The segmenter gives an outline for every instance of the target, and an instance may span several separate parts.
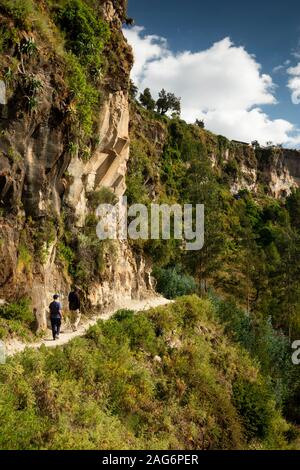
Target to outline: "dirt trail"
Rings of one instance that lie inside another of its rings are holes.
[[[120,306],[115,306],[113,310],[108,311],[104,314],[96,315],[87,321],[80,324],[78,329],[75,333],[71,330],[62,328],[62,330],[59,340],[53,341],[50,329],[47,332],[47,337],[40,341],[33,343],[24,343],[18,340],[11,340],[5,344],[6,354],[7,356],[11,356],[23,351],[26,348],[30,348],[37,349],[44,345],[47,347],[53,347],[60,346],[67,343],[75,337],[83,336],[90,326],[94,325],[100,319],[107,320],[119,309],[129,309],[135,311],[141,311],[162,305],[168,304],[170,301],[160,296],[156,296],[141,300],[125,300]]]

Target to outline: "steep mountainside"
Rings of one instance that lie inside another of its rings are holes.
[[[60,2],[36,2],[29,0],[14,6],[10,1],[2,0],[0,4],[1,54],[1,78],[6,87],[5,105],[0,105],[1,134],[0,139],[1,244],[0,249],[1,263],[0,282],[2,299],[6,301],[19,301],[25,297],[30,299],[40,328],[44,328],[47,306],[52,293],[56,291],[65,296],[73,280],[83,288],[87,306],[105,307],[124,297],[145,295],[151,287],[150,266],[140,256],[134,255],[126,243],[100,243],[95,234],[96,220],[93,213],[98,203],[112,201],[114,197],[124,194],[126,169],[129,156],[129,101],[128,97],[129,75],[133,61],[132,52],[121,32],[122,23],[126,20],[125,2],[72,0]],[[231,193],[236,194],[243,188],[255,193],[264,192],[277,198],[286,197],[297,184],[299,173],[298,152],[281,149],[257,149],[228,141],[224,138],[194,127],[189,139],[204,150],[216,173],[220,176],[229,175]],[[133,152],[140,152],[138,164],[132,159],[133,177],[137,185],[139,176],[136,170],[142,163],[142,144],[145,140],[153,157],[153,174],[147,179],[145,188],[152,182],[152,197],[155,198],[157,170],[167,137],[168,119],[149,118],[134,104],[131,113],[131,125],[133,140]],[[192,157],[186,147],[186,160]]]
[[[255,358],[268,379],[278,405],[292,421],[300,422],[298,369],[291,361],[292,349],[290,344],[300,336],[300,193],[297,183],[297,175],[300,155],[298,151],[275,148],[256,148],[243,144],[229,141],[222,136],[217,136],[193,124],[188,124],[176,117],[170,118],[144,109],[136,99],[131,99],[130,156],[127,177],[127,193],[130,202],[142,202],[148,206],[153,202],[175,204],[205,204],[205,242],[202,250],[189,252],[182,250],[182,240],[162,240],[138,241],[133,244],[135,250],[151,260],[158,291],[166,297],[171,298],[195,292],[200,296],[215,300],[220,306],[219,312],[221,321],[226,324],[226,332]]]
[[[271,146],[267,148],[263,147],[258,147],[235,141],[230,141],[222,136],[218,136],[195,125],[190,127],[191,133],[189,137],[190,149],[187,145],[184,150],[187,161],[192,158],[195,151],[191,146],[191,140],[198,141],[198,152],[201,147],[205,152],[213,167],[220,176],[226,173],[230,176],[230,188],[233,195],[241,190],[246,189],[255,194],[263,192],[275,198],[283,198],[290,194],[293,188],[297,188],[299,184],[300,172],[300,154],[299,150],[294,150]],[[167,116],[160,117],[157,113],[149,113],[134,102],[131,106],[131,136],[134,142],[140,140],[150,143],[153,158],[159,163],[164,147],[167,142],[169,131],[176,133],[175,125],[180,126],[174,120],[171,128]]]
[[[187,253],[181,249],[181,242],[176,240],[139,242],[135,244],[136,249],[150,257],[155,266],[165,269],[178,268],[189,273],[198,283],[202,294],[213,288],[219,293],[235,300],[248,311],[259,312],[266,317],[271,316],[276,326],[282,328],[296,339],[299,329],[298,309],[299,305],[299,207],[298,170],[300,162],[300,152],[276,147],[263,148],[230,141],[222,136],[217,136],[195,124],[188,124],[176,117],[171,119],[154,112],[148,112],[134,98],[131,102],[131,117],[130,134],[131,138],[130,157],[127,178],[129,202],[142,202],[149,205],[153,202],[205,204],[205,243],[203,249],[195,253]]]
[[[105,308],[121,298],[147,294],[147,277],[143,260],[135,258],[125,243],[101,244],[96,238],[93,214],[98,203],[112,200],[113,195],[122,195],[125,190],[125,176],[129,150],[128,124],[129,118],[127,87],[133,59],[131,50],[121,32],[122,23],[126,19],[125,2],[119,1],[84,2],[79,0],[60,2],[13,2],[1,0],[0,5],[0,62],[1,78],[6,86],[6,105],[0,105],[0,184],[1,202],[0,297],[8,301],[29,297],[40,328],[45,328],[45,313],[53,292],[66,294],[73,279],[78,283],[86,295],[86,304]],[[104,186],[110,190],[100,192]]]
[[[129,78],[134,56],[122,33],[122,24],[132,22],[126,15],[126,0],[0,0],[0,340],[16,336],[32,339],[47,327],[48,305],[54,293],[60,292],[63,303],[72,284],[80,287],[84,313],[112,311],[116,303],[153,294],[153,288],[175,302],[139,315],[122,309],[110,321],[100,321],[83,336],[61,347],[29,350],[8,359],[0,370],[0,447],[7,449],[138,449],[235,449],[290,448],[297,439],[300,420],[300,391],[299,370],[291,361],[291,343],[300,336],[300,152],[276,147],[263,148],[232,141],[205,130],[201,124],[187,124],[177,115],[170,117],[143,107]],[[113,203],[126,192],[128,203],[205,204],[205,243],[202,251],[185,251],[182,240],[100,241],[96,235],[96,209],[100,203]]]

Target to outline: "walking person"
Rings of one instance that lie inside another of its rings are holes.
[[[80,306],[80,304],[79,289],[75,286],[68,296],[69,304],[69,308],[71,316],[72,327],[73,331],[77,331],[81,317]]]
[[[60,302],[59,301],[59,294],[58,296],[57,294],[53,296],[53,300],[49,306],[50,312],[51,327],[52,329],[53,340],[59,339],[60,330],[62,317],[62,307]]]

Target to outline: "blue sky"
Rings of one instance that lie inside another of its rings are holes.
[[[195,104],[199,109],[199,116],[204,118],[213,131],[222,131],[231,137],[263,140],[263,131],[266,135],[266,139],[289,146],[299,146],[300,139],[300,104],[296,104],[300,87],[300,2],[289,0],[283,2],[262,1],[242,2],[232,1],[211,1],[201,2],[197,0],[174,1],[168,0],[129,0],[128,15],[134,18],[136,27],[125,33],[133,47],[140,48],[138,62],[140,66],[133,77],[140,87],[150,86],[155,95],[161,85],[182,95],[183,116],[192,121],[197,110],[192,109],[186,89],[192,89],[195,93]],[[213,98],[215,92],[222,102],[221,88],[228,97],[228,101],[217,106]],[[198,95],[197,82],[203,89],[207,85],[208,96],[203,99],[203,92]],[[235,127],[241,113],[244,129],[239,132]],[[233,127],[221,124],[226,118],[226,110]],[[142,64],[141,49],[148,53]],[[201,74],[201,68],[207,74],[206,80]],[[188,77],[195,74],[195,79],[185,81]],[[233,67],[240,78],[240,83],[234,74]],[[160,69],[162,73],[161,84],[158,77]],[[154,51],[153,46],[160,47],[161,51]],[[253,128],[253,135],[246,128]],[[228,80],[232,82],[231,90]],[[235,96],[234,87],[238,90]],[[215,78],[213,70],[218,74]],[[214,44],[220,44],[213,49]],[[228,102],[231,97],[232,105]]]

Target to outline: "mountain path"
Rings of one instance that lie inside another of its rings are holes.
[[[71,340],[77,337],[84,336],[87,330],[92,326],[96,324],[98,320],[108,320],[117,311],[121,309],[127,309],[135,311],[144,311],[154,307],[165,305],[172,301],[160,296],[154,296],[141,300],[124,300],[121,305],[115,305],[113,309],[108,311],[103,314],[95,315],[87,321],[80,324],[77,331],[73,332],[70,328],[62,326],[61,334],[59,339],[54,341],[52,338],[52,334],[50,330],[47,330],[47,336],[41,340],[33,343],[25,343],[17,339],[13,339],[5,342],[5,350],[6,356],[12,356],[23,351],[27,348],[38,349],[43,345],[47,347],[54,347],[61,346],[67,343]]]

